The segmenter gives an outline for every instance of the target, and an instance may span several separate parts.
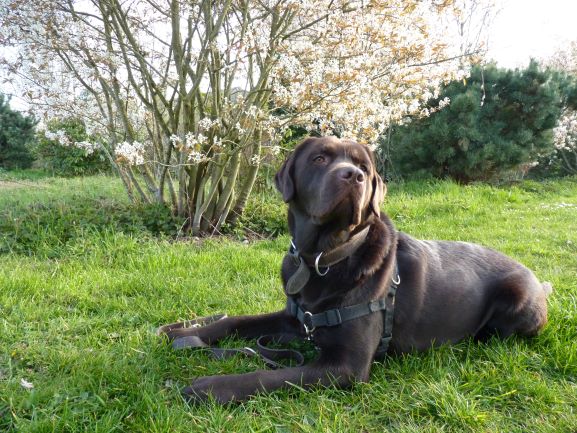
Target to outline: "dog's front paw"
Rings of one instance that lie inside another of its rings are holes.
[[[235,396],[232,387],[230,383],[223,382],[222,377],[216,376],[199,377],[189,386],[184,388],[181,392],[186,401],[192,404],[196,404],[206,402],[212,399],[213,400],[220,404],[227,404],[238,400]]]
[[[183,327],[177,328],[162,327],[157,330],[157,336],[164,337],[170,341],[173,341],[179,338],[198,335],[198,328],[187,328]]]

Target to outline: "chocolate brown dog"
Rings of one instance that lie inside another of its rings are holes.
[[[203,399],[210,395],[220,402],[238,401],[262,391],[266,392],[296,384],[300,386],[323,384],[349,385],[355,381],[367,381],[374,356],[388,344],[388,352],[400,353],[458,341],[469,336],[482,339],[494,334],[505,337],[515,333],[529,336],[537,334],[547,321],[546,299],[551,290],[549,283],[541,284],[529,269],[500,253],[471,243],[417,240],[406,234],[397,232],[389,218],[379,211],[385,191],[383,183],[376,172],[371,151],[365,146],[352,141],[329,138],[308,138],[298,146],[276,175],[276,185],[289,206],[288,219],[293,244],[282,265],[282,277],[288,300],[285,310],[269,314],[226,318],[204,327],[167,330],[166,334],[173,340],[194,335],[210,345],[231,334],[244,338],[255,338],[263,334],[286,333],[312,337],[321,354],[315,361],[305,366],[235,375],[200,377],[182,392],[192,399]]]

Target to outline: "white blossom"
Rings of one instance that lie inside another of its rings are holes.
[[[143,144],[137,141],[131,143],[124,141],[118,145],[115,149],[115,154],[120,161],[128,163],[130,165],[135,165],[135,166],[144,164],[144,158],[145,148]]]
[[[206,142],[207,138],[206,136],[201,133],[195,134],[192,132],[188,132],[185,137],[185,148],[190,149],[195,149],[199,148]]]
[[[175,146],[179,143],[181,142],[181,138],[177,135],[176,134],[172,134],[169,138],[169,140],[173,146]]]
[[[205,117],[198,122],[198,125],[199,129],[207,131],[208,130],[215,126],[219,125],[219,121],[220,120],[216,119],[213,120],[207,117]]]
[[[438,109],[440,109],[444,108],[450,104],[450,98],[448,97],[446,97],[439,101],[438,105]]]
[[[99,148],[97,143],[84,140],[82,141],[74,141],[68,136],[64,130],[61,129],[54,132],[47,130],[44,131],[44,136],[49,140],[53,141],[62,146],[67,147],[75,147],[79,149],[84,150],[86,155],[91,155]]]
[[[217,151],[221,150],[223,147],[223,141],[220,137],[215,135],[214,137],[213,135],[213,148]]]
[[[84,150],[86,155],[91,155],[95,152],[98,147],[97,143],[93,143],[88,141],[82,141],[78,142],[74,142],[74,146],[80,149]]]
[[[255,166],[259,165],[261,161],[261,159],[259,155],[256,154],[252,156],[250,160],[250,165]]]
[[[49,130],[45,130],[44,133],[45,137],[49,140],[58,141],[58,135],[55,133]]]
[[[48,130],[46,130],[44,134],[47,139],[54,141],[63,146],[69,146],[73,143],[72,142],[68,136],[67,137],[66,131],[60,129],[54,132],[52,132]]]
[[[188,154],[188,161],[194,163],[199,163],[207,160],[208,159],[206,155],[205,155],[201,152],[194,150]]]
[[[570,110],[566,110],[562,115],[553,131],[554,137],[554,144],[557,149],[562,150],[573,151],[577,154],[577,111]]]

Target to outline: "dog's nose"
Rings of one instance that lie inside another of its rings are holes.
[[[338,174],[340,178],[351,183],[357,183],[359,184],[364,182],[365,176],[363,171],[358,168],[354,166],[348,166],[340,169]]]

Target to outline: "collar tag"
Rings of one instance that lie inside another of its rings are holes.
[[[301,291],[308,281],[310,277],[310,270],[309,268],[301,257],[299,266],[294,274],[288,279],[286,286],[286,291],[288,295],[295,295]]]

